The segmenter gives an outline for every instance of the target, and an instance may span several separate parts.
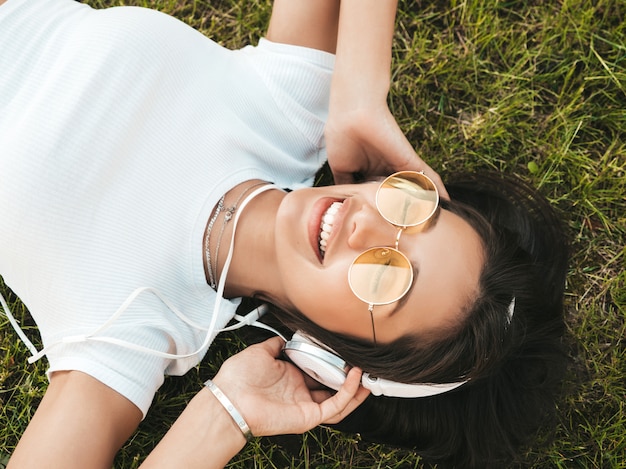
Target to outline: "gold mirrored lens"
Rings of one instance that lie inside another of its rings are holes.
[[[413,269],[407,257],[395,249],[386,247],[376,247],[368,250],[359,255],[352,263],[349,273],[349,284],[357,297],[368,304],[379,305],[391,303],[405,295],[412,283],[413,277]]]
[[[433,182],[422,173],[407,171],[393,174],[382,182],[377,192],[376,201],[377,207],[383,217],[392,224],[404,227],[415,226],[425,222],[433,215],[437,208],[439,199],[438,192]]]

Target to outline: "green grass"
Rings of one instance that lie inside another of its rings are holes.
[[[555,204],[569,228],[572,242],[572,259],[567,288],[566,309],[573,362],[558,406],[559,426],[541,431],[535,443],[523,451],[515,467],[550,468],[626,468],[626,275],[624,271],[626,244],[626,8],[623,0],[459,0],[401,1],[395,45],[390,105],[403,129],[425,160],[444,175],[456,171],[493,169],[515,174],[532,182]],[[366,442],[321,427],[305,435],[257,439],[232,461],[231,467],[280,468],[422,468],[418,455]],[[17,442],[47,385],[44,364],[26,365],[27,352],[0,315],[0,467]],[[135,1],[174,15],[227,46],[236,47],[258,40],[269,17],[272,2],[265,0]],[[167,378],[150,414],[117,457],[116,468],[136,468],[205,379],[214,372],[225,356],[243,345],[235,335],[220,337],[209,360],[181,378]],[[14,298],[9,299],[31,337],[37,337],[29,316]],[[94,0],[98,7],[122,2]]]

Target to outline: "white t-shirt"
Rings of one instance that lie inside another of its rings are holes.
[[[191,320],[205,326],[210,322],[215,293],[206,283],[202,260],[202,237],[210,212],[221,195],[238,183],[256,177],[290,189],[309,184],[325,157],[323,135],[334,56],[324,52],[261,40],[258,46],[230,52],[178,20],[156,11],[129,6],[97,10],[69,0],[10,0],[0,8],[0,275],[24,302],[37,322],[45,346],[57,342],[64,337],[89,333],[106,322],[137,287],[154,287]],[[54,345],[47,353],[51,371],[72,369],[86,372],[130,399],[145,414],[165,374],[182,374],[199,362],[206,351],[188,359],[168,360],[110,344],[89,341]],[[182,321],[152,295],[143,294],[102,334],[177,355],[194,352],[202,343],[206,335]],[[221,327],[232,317],[238,301],[223,301],[216,326]]]

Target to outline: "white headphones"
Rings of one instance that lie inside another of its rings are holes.
[[[344,382],[350,367],[344,360],[330,349],[299,331],[295,333],[290,341],[286,342],[283,352],[297,367],[322,384],[337,391]],[[448,392],[462,385],[467,381],[439,384],[432,383],[412,384],[400,383],[384,379],[372,377],[367,373],[363,373],[361,383],[365,388],[370,390],[373,395],[378,396],[382,395],[390,397],[411,398],[426,397]]]

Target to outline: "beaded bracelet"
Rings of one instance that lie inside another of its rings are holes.
[[[207,380],[204,384],[215,396],[220,403],[233,419],[242,432],[247,441],[249,441],[254,437],[248,425],[243,417],[228,398],[221,390],[218,386],[213,383],[212,380]]]

